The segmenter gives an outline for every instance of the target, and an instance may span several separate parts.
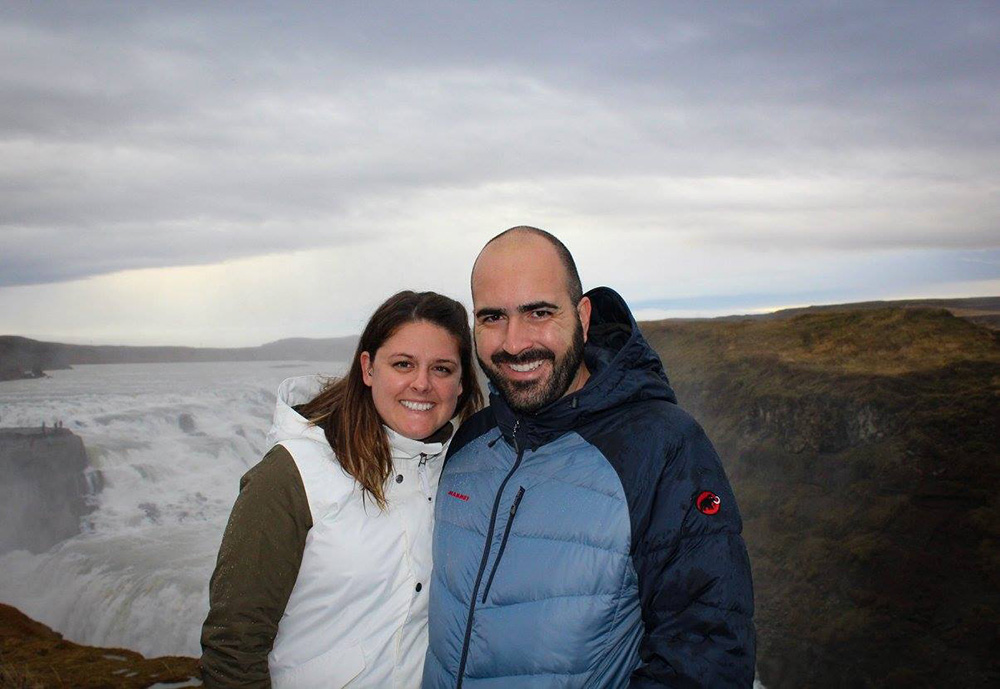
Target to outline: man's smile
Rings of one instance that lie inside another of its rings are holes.
[[[539,367],[544,362],[540,361],[536,361],[531,363],[525,364],[516,364],[512,363],[508,366],[516,372],[524,373],[528,372],[533,371]]]

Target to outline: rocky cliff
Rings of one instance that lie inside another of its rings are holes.
[[[0,428],[0,503],[3,507],[4,518],[0,523],[0,553],[16,549],[40,552],[80,532],[80,518],[90,511],[87,499],[92,490],[85,476],[88,461],[82,440],[67,429],[57,428]]]
[[[760,675],[768,689],[819,687],[925,687],[995,685],[1000,679],[1000,408],[1000,340],[997,333],[941,310],[877,308],[865,310],[825,311],[781,319],[644,323],[643,330],[662,356],[682,404],[702,422],[723,457],[741,507],[755,579]]]

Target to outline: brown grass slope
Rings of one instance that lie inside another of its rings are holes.
[[[663,358],[682,404],[703,423],[724,459],[744,516],[746,539],[754,568],[761,678],[767,687],[939,687],[995,684],[1000,678],[1000,343],[1000,334],[939,309],[877,309],[810,313],[782,320],[703,321],[642,323],[642,329]]]
[[[169,656],[148,659],[133,651],[122,649],[87,647],[67,641],[62,636],[46,626],[30,619],[11,606],[0,604],[0,689],[36,689],[52,687],[63,687],[77,689],[141,689],[157,683],[180,683],[200,676],[197,659]]]

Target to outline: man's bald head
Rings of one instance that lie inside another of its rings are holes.
[[[511,407],[519,413],[533,413],[544,406],[581,388],[589,378],[589,371],[584,361],[584,352],[592,309],[590,300],[583,295],[575,263],[565,246],[551,234],[533,227],[519,226],[506,231],[489,241],[479,254],[472,272],[472,293],[474,308],[477,358],[484,372]]]
[[[574,259],[565,245],[556,237],[550,233],[539,228],[523,225],[510,228],[497,235],[487,242],[477,258],[472,271],[472,289],[475,293],[475,274],[481,258],[486,254],[492,245],[512,243],[523,246],[524,250],[528,251],[532,250],[531,244],[540,239],[547,243],[554,251],[566,274],[566,286],[572,306],[578,306],[583,294],[582,285]]]

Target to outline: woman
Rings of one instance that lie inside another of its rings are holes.
[[[482,400],[472,366],[472,347],[466,311],[460,303],[435,293],[399,292],[379,307],[366,325],[347,376],[324,385],[319,378],[293,378],[281,384],[266,457],[242,478],[240,492],[225,532],[210,587],[210,611],[202,632],[204,686],[344,687],[419,687],[427,642],[426,619],[435,490],[455,417],[464,420],[481,406]]]

